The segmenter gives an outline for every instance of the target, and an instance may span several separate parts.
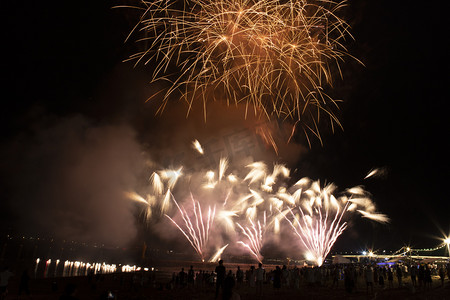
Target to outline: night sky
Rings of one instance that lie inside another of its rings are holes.
[[[113,231],[116,237],[105,242],[115,243],[117,237],[133,235],[132,225],[112,227],[108,225],[131,222],[129,216],[118,211],[124,206],[119,198],[120,190],[137,184],[143,158],[137,158],[143,149],[170,147],[169,131],[176,131],[182,127],[197,128],[205,138],[216,125],[173,117],[179,112],[154,118],[154,104],[144,102],[154,91],[147,83],[150,77],[148,68],[122,62],[136,50],[132,42],[123,43],[134,24],[128,10],[110,9],[121,2],[97,0],[93,1],[60,1],[56,3],[37,1],[10,1],[2,5],[3,39],[2,79],[1,142],[2,166],[0,218],[2,233],[8,232],[44,235],[56,227],[67,231],[70,237],[88,237],[91,242],[98,235]],[[350,59],[342,65],[344,80],[338,80],[329,92],[334,98],[343,99],[339,113],[344,130],[322,130],[323,145],[314,139],[310,149],[301,135],[295,139],[305,147],[290,166],[296,176],[306,176],[326,182],[335,182],[341,189],[362,184],[371,193],[378,210],[392,218],[389,225],[376,224],[358,217],[351,220],[348,229],[337,243],[335,250],[358,250],[367,248],[395,250],[405,245],[416,247],[433,247],[441,243],[439,239],[450,233],[450,207],[448,197],[448,113],[445,106],[449,82],[446,40],[448,27],[443,7],[437,2],[351,0],[343,16],[351,26],[355,41],[347,40],[348,51],[363,62],[363,66]],[[364,176],[373,168],[384,170],[380,176],[365,180]],[[97,222],[93,220],[104,207],[109,216]],[[190,136],[181,137],[179,143],[190,143]],[[93,215],[84,215],[83,207],[88,206]],[[91,193],[93,185],[106,187]],[[73,220],[71,224],[58,223],[63,219]],[[159,152],[152,158],[163,161]],[[118,179],[115,173],[126,174]],[[86,173],[93,177],[86,181]],[[221,118],[229,118],[223,112]],[[88,202],[81,204],[79,198]]]

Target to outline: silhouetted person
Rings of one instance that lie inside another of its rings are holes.
[[[237,288],[238,288],[243,284],[244,274],[242,270],[238,265],[236,273]]]
[[[423,265],[420,265],[418,271],[418,279],[419,287],[423,287],[422,286],[424,283],[424,278],[425,270]]]
[[[224,278],[223,291],[223,295],[222,299],[225,300],[230,300],[232,296],[233,290],[234,285],[235,287],[235,281],[233,277],[232,271],[229,271],[229,272],[225,279]]]
[[[396,269],[396,273],[399,287],[403,286],[402,285],[402,278],[403,274],[402,271],[401,266],[398,265]]]
[[[289,287],[290,283],[289,282],[289,270],[288,270],[286,265],[283,265],[282,270],[282,287],[286,287],[285,288]]]
[[[215,299],[217,299],[219,294],[219,290],[221,289],[223,290],[224,281],[226,273],[226,270],[224,265],[223,264],[223,260],[219,260],[219,265],[215,267],[216,279],[216,288]]]
[[[265,273],[265,269],[262,267],[262,263],[260,263],[259,262],[258,267],[255,272],[256,278],[256,293],[258,296],[262,296],[262,290],[264,278]]]
[[[424,278],[425,288],[427,289],[431,289],[432,285],[431,270],[429,266],[430,265],[426,265],[424,273]]]
[[[344,285],[347,292],[350,293],[352,292],[355,284],[354,281],[354,271],[352,267],[353,266],[347,266],[344,271]],[[371,281],[372,287],[372,291],[373,289],[373,272],[372,275],[372,283]],[[367,279],[366,277],[366,281],[367,283]]]
[[[380,287],[384,289],[384,278],[382,270],[379,270],[378,275],[379,273],[378,278],[378,283]]]
[[[412,282],[413,287],[415,287],[417,285],[416,280],[417,272],[417,268],[413,265],[411,265],[410,270],[411,284]]]
[[[251,265],[250,270],[248,274],[248,281],[249,285],[251,288],[255,287],[255,283],[256,279],[255,268],[256,267],[252,266]]]
[[[365,270],[365,276],[367,289],[367,293],[369,293],[369,286],[372,294],[373,292],[373,285],[374,281],[373,274],[373,270],[371,266],[367,266]]]
[[[439,269],[439,274],[441,282],[441,286],[444,287],[445,273],[444,265],[443,267],[442,265]]]
[[[332,271],[332,277],[333,279],[332,288],[335,287],[337,288],[339,284],[340,272],[338,265],[337,267],[336,265]]]
[[[5,299],[8,293],[8,286],[9,280],[13,275],[13,273],[8,269],[10,268],[6,267],[0,273],[0,298],[1,300]]]
[[[75,296],[77,291],[76,285],[72,284],[73,283],[68,283],[65,288],[63,295],[60,296],[59,300],[77,300],[79,299]]]
[[[387,272],[388,282],[388,284],[389,288],[393,288],[393,273],[390,267]]]
[[[274,289],[279,290],[281,287],[281,280],[282,272],[279,266],[276,266],[276,268],[273,272],[273,285]]]
[[[189,288],[193,288],[194,284],[194,280],[195,274],[193,268],[193,267],[191,264],[189,271],[188,269],[187,280],[188,286]]]
[[[30,292],[29,285],[30,277],[28,271],[28,269],[25,269],[22,274],[20,280],[19,287],[18,296],[21,296],[22,292],[23,292],[30,297]]]
[[[182,268],[178,275],[179,279],[179,283],[181,288],[184,288],[186,284],[187,280],[187,275],[185,271],[184,273],[184,268]]]

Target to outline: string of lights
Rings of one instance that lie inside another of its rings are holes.
[[[398,250],[393,253],[395,255],[407,255],[408,253],[419,252],[433,252],[449,246],[449,242],[448,239],[445,239],[443,243],[435,247],[431,248],[424,248],[418,249],[412,248],[408,246],[404,246]]]

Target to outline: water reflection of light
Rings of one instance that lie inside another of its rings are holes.
[[[122,265],[118,268],[117,264],[109,264],[105,262],[94,262],[72,261],[67,260],[62,264],[59,259],[55,260],[49,259],[43,262],[39,257],[35,263],[35,277],[40,277],[38,273],[38,269],[40,264],[44,264],[44,273],[40,275],[44,277],[44,278],[53,276],[54,277],[63,276],[61,277],[82,276],[86,276],[89,274],[108,274],[118,272],[134,272],[142,270],[148,271],[148,268],[142,268],[138,266],[134,265]],[[152,270],[155,268],[151,268]]]

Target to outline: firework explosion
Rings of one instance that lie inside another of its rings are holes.
[[[298,193],[299,199],[296,200],[297,208],[300,214],[294,215],[294,209],[287,207],[287,214],[283,212],[283,215],[291,227],[301,243],[307,250],[305,255],[308,260],[316,262],[320,266],[324,262],[325,258],[338,238],[346,228],[347,223],[343,222],[343,218],[346,213],[356,210],[365,217],[380,222],[385,223],[389,221],[386,215],[382,214],[376,213],[374,204],[368,197],[368,193],[361,186],[346,190],[348,195],[343,195],[337,199],[333,194],[336,188],[333,184],[329,184],[322,189],[317,181],[311,183],[308,179],[303,179],[296,183],[297,188],[295,193]],[[359,206],[362,209],[357,210]]]
[[[195,101],[202,101],[205,119],[207,103],[219,95],[221,99],[226,98],[226,104],[245,104],[245,115],[253,108],[255,115],[292,121],[297,125],[301,125],[307,136],[310,132],[319,137],[318,123],[321,115],[329,119],[331,126],[341,125],[334,113],[337,103],[324,92],[324,85],[332,85],[333,69],[340,73],[340,64],[348,54],[343,44],[346,37],[351,38],[348,25],[337,14],[346,5],[345,1],[339,2],[324,0],[220,0],[216,1],[196,0],[158,0],[154,1],[138,1],[137,6],[121,6],[140,10],[140,19],[130,34],[143,46],[143,50],[131,56],[130,60],[154,66],[153,81],[170,81],[170,86],[164,93],[163,101],[158,112],[162,112],[174,92],[188,103],[188,114]]]
[[[156,171],[150,176],[149,193],[146,199],[135,193],[127,193],[128,198],[143,206],[143,212],[147,223],[151,218],[160,221],[164,214],[186,239],[203,261],[210,255],[212,248],[219,249],[209,260],[217,260],[228,245],[232,243],[239,246],[261,263],[263,259],[262,251],[264,244],[274,237],[280,238],[280,232],[290,232],[296,237],[306,259],[320,266],[338,238],[346,228],[348,216],[357,212],[365,218],[384,223],[390,221],[386,216],[377,212],[369,194],[360,186],[353,187],[336,196],[336,186],[331,184],[321,187],[320,182],[305,178],[300,179],[293,185],[289,187],[290,171],[285,165],[275,164],[271,169],[263,162],[254,162],[233,173],[229,171],[228,160],[223,158],[219,161],[217,171],[192,172],[182,173],[181,169]],[[221,241],[213,240],[213,236],[225,236]],[[197,140],[195,149],[203,149]],[[207,211],[202,209],[201,204],[208,207]],[[180,203],[175,199],[180,199],[186,204]],[[176,206],[167,205],[172,201]]]

